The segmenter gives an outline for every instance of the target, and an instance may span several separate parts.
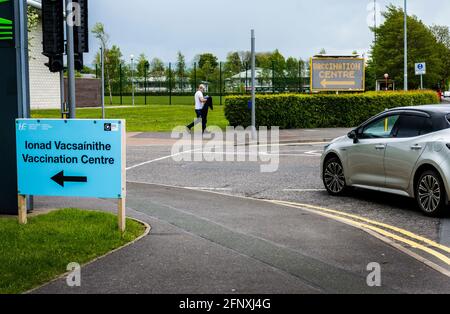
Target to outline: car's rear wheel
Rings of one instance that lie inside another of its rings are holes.
[[[425,215],[432,217],[441,216],[446,207],[446,193],[444,185],[442,180],[439,174],[434,170],[428,170],[421,174],[416,186],[416,198],[419,208],[423,211]]]
[[[323,176],[323,180],[325,187],[330,195],[339,196],[343,195],[347,191],[347,187],[345,179],[343,167],[341,162],[338,158],[334,157],[325,161],[324,166]]]

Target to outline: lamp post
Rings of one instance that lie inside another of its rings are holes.
[[[129,56],[131,57],[131,66],[132,82],[132,106],[136,105],[135,104],[135,100],[134,83],[134,55]]]
[[[386,89],[387,92],[388,90],[388,84],[389,74],[385,73],[387,74],[384,74]]]
[[[101,91],[102,113],[102,119],[105,119],[105,64],[104,66],[105,60],[105,47],[103,43],[103,41],[100,50],[101,48],[101,82],[102,86]]]
[[[408,92],[408,59],[407,61],[408,55],[408,46],[407,27],[407,0],[404,0],[404,90]]]

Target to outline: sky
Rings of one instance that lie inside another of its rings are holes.
[[[89,2],[90,27],[99,22],[103,23],[107,32],[110,36],[110,43],[118,45],[122,50],[125,60],[129,61],[132,54],[137,56],[143,53],[150,59],[157,57],[166,62],[176,62],[177,51],[181,51],[189,63],[198,53],[209,52],[214,53],[221,60],[225,60],[228,52],[233,51],[250,50],[250,29],[255,29],[257,51],[262,52],[278,49],[286,56],[308,59],[324,48],[328,54],[350,54],[355,50],[362,54],[367,53],[373,40],[373,34],[368,28],[373,25],[373,0],[323,0],[317,1],[295,0],[211,0],[207,1],[185,0],[129,0],[125,1],[95,0]],[[450,0],[408,0],[408,14],[417,16],[426,24],[450,25]],[[91,63],[99,46],[97,41],[91,34],[90,43],[90,51],[86,62]],[[390,3],[403,7],[403,0],[375,0],[382,11]]]

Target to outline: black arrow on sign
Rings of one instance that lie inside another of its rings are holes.
[[[84,183],[88,182],[87,179],[87,177],[79,176],[64,176],[64,171],[62,171],[60,172],[51,178],[51,180],[52,180],[58,184],[63,187],[65,186],[65,182],[75,182]]]

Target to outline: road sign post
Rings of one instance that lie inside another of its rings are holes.
[[[311,58],[311,91],[331,91],[335,92],[344,91],[365,91],[365,60],[361,58],[344,58],[338,57],[336,58],[328,57]]]
[[[420,89],[423,89],[423,75],[426,75],[426,63],[424,62],[420,62],[422,63],[416,63],[415,66],[415,71],[416,75],[420,76]]]
[[[125,231],[126,177],[126,153],[125,120],[51,120],[17,119],[16,124],[17,167],[19,202],[23,196],[81,197],[109,198],[118,200],[118,224],[121,231]],[[26,223],[26,210],[23,206],[19,206],[19,223]]]

